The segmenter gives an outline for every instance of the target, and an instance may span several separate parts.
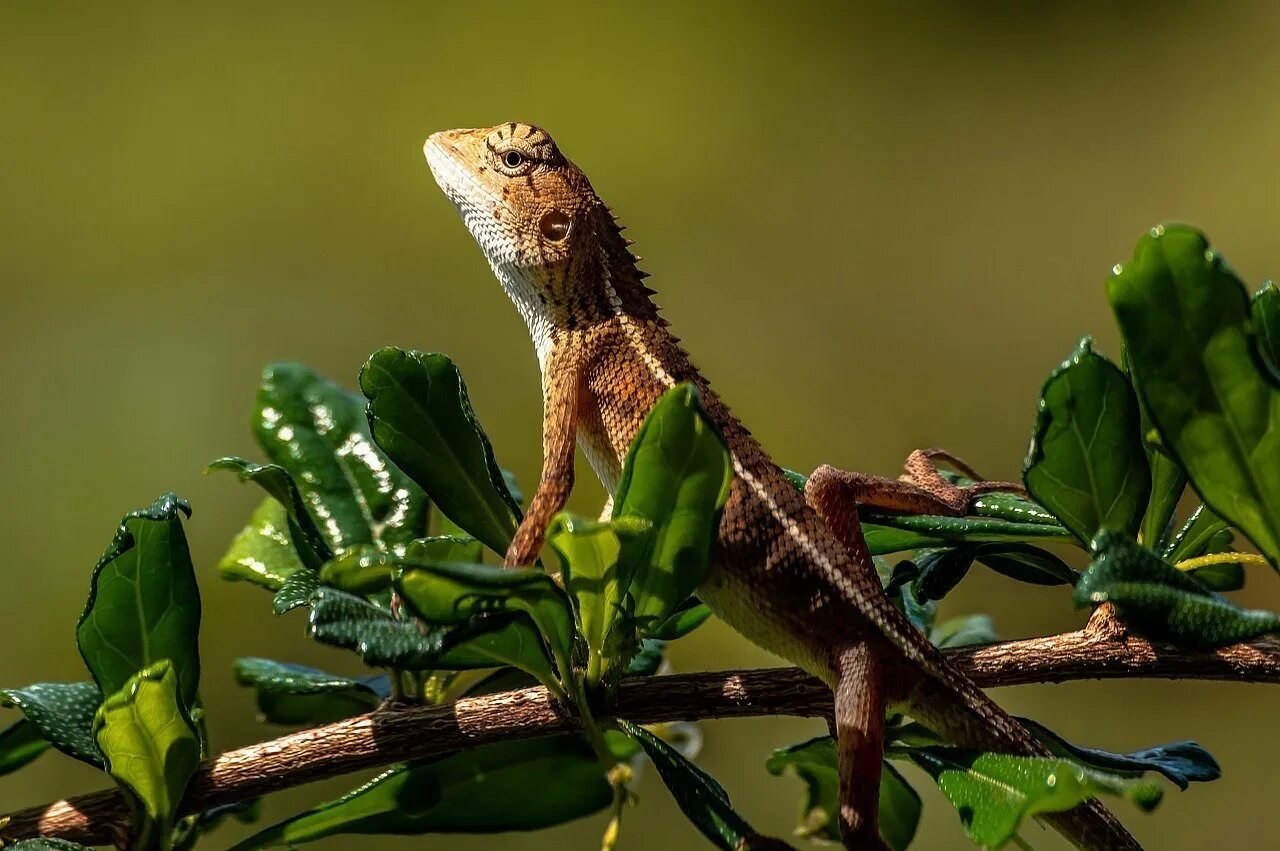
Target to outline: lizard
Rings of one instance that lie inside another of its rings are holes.
[[[543,546],[548,523],[564,506],[574,485],[574,456],[579,447],[609,493],[613,493],[630,443],[664,391],[689,382],[730,453],[734,474],[706,576],[696,591],[713,612],[746,638],[817,676],[832,689],[840,787],[839,828],[846,849],[886,849],[876,820],[886,711],[904,711],[960,747],[1028,755],[1049,755],[1031,734],[945,659],[886,596],[860,530],[858,506],[917,513],[965,514],[978,493],[1019,486],[991,481],[956,487],[934,465],[947,457],[939,452],[913,452],[900,479],[878,478],[823,465],[810,476],[802,494],[713,390],[662,317],[621,225],[578,167],[566,158],[547,132],[529,123],[511,122],[486,128],[449,130],[431,134],[423,149],[434,179],[455,207],[530,330],[541,370],[543,393],[543,466],[537,487],[503,561],[507,567],[533,566]],[[1139,844],[1106,808],[1094,799],[1068,811],[1040,816],[1081,849],[1140,849]]]

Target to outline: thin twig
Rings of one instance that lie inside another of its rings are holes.
[[[223,754],[200,763],[181,805],[185,814],[360,770],[449,753],[490,743],[547,736],[579,729],[577,719],[553,700],[544,688],[538,687],[464,699],[444,706],[389,704],[371,713],[305,730]],[[1101,678],[1196,679],[1280,683],[1280,642],[1266,639],[1205,652],[1162,646],[1128,633],[1105,606],[1096,611],[1084,630],[1047,637],[948,650],[948,660],[982,687]],[[612,713],[639,723],[771,715],[822,717],[831,714],[831,693],[825,685],[797,668],[672,675],[631,680],[622,684]],[[20,811],[0,831],[7,840],[52,835],[89,844],[108,844],[128,826],[128,806],[116,791],[104,791]]]

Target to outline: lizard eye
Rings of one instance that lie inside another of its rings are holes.
[[[563,241],[567,237],[571,227],[572,221],[568,215],[558,210],[551,210],[542,216],[539,222],[539,229],[542,235],[550,241],[555,242]]]
[[[514,170],[520,167],[524,161],[524,157],[518,150],[510,150],[501,156],[503,163],[509,168]]]

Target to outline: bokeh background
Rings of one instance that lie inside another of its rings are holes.
[[[889,474],[912,447],[950,446],[993,478],[1017,475],[1040,382],[1084,332],[1118,352],[1101,283],[1146,227],[1171,217],[1201,224],[1250,282],[1278,269],[1280,8],[1272,3],[597,3],[25,3],[0,3],[0,379],[0,466],[4,685],[83,676],[72,636],[91,568],[123,513],[172,488],[196,507],[188,529],[204,586],[204,689],[218,749],[269,737],[228,672],[233,657],[258,654],[354,671],[345,655],[307,643],[300,615],[273,618],[263,591],[220,582],[212,566],[259,496],[230,478],[201,476],[205,462],[227,452],[257,457],[247,424],[259,369],[272,359],[298,359],[350,384],[366,355],[385,343],[447,352],[459,362],[502,461],[530,483],[539,469],[540,390],[528,335],[424,166],[419,145],[431,130],[519,119],[546,125],[630,226],[670,319],[719,389],[779,460],[803,470],[824,461]],[[1169,796],[1154,816],[1119,810],[1150,848],[1274,847],[1275,693],[1261,686],[1116,682],[1003,689],[1001,702],[1081,742],[1125,750],[1185,737],[1205,743],[1223,762],[1223,780]],[[800,787],[763,771],[769,749],[821,732],[809,721],[766,719],[705,724],[704,762],[761,830],[784,835],[793,825]],[[1036,589],[976,571],[945,605],[946,612],[989,610],[1008,637],[1068,629],[1083,621],[1061,589]],[[493,838],[331,839],[321,848],[598,848],[600,818],[539,834]],[[625,827],[624,849],[703,849],[651,774]],[[101,786],[102,777],[56,753],[0,784],[0,811]],[[775,664],[721,625],[710,626],[671,651],[680,670]],[[918,848],[965,848],[953,811],[917,772],[927,809]],[[354,786],[354,777],[279,794],[265,808],[272,819]],[[1242,602],[1280,608],[1277,578],[1258,572]],[[590,511],[602,496],[586,474],[575,505]],[[1037,848],[1059,848],[1056,836],[1029,829]]]

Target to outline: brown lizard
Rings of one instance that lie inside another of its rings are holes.
[[[877,815],[885,709],[901,709],[963,748],[1024,754],[1047,753],[1027,731],[951,665],[886,597],[862,537],[856,505],[920,513],[964,514],[976,494],[1013,485],[985,482],[966,488],[955,487],[939,474],[929,453],[913,453],[901,480],[874,478],[825,466],[813,473],[803,496],[713,391],[661,317],[621,228],[580,169],[564,157],[545,130],[514,121],[491,128],[444,131],[431,136],[423,147],[435,179],[456,207],[530,329],[541,367],[544,396],[544,465],[538,486],[504,561],[509,566],[532,565],[540,554],[548,522],[563,508],[573,485],[575,448],[579,446],[611,494],[630,443],[659,396],[678,383],[691,382],[731,453],[735,474],[710,568],[697,593],[730,626],[757,644],[801,666],[833,688],[840,767],[840,829],[849,849],[883,849]],[[1095,801],[1043,818],[1083,849],[1122,849],[1140,847],[1113,815]]]

